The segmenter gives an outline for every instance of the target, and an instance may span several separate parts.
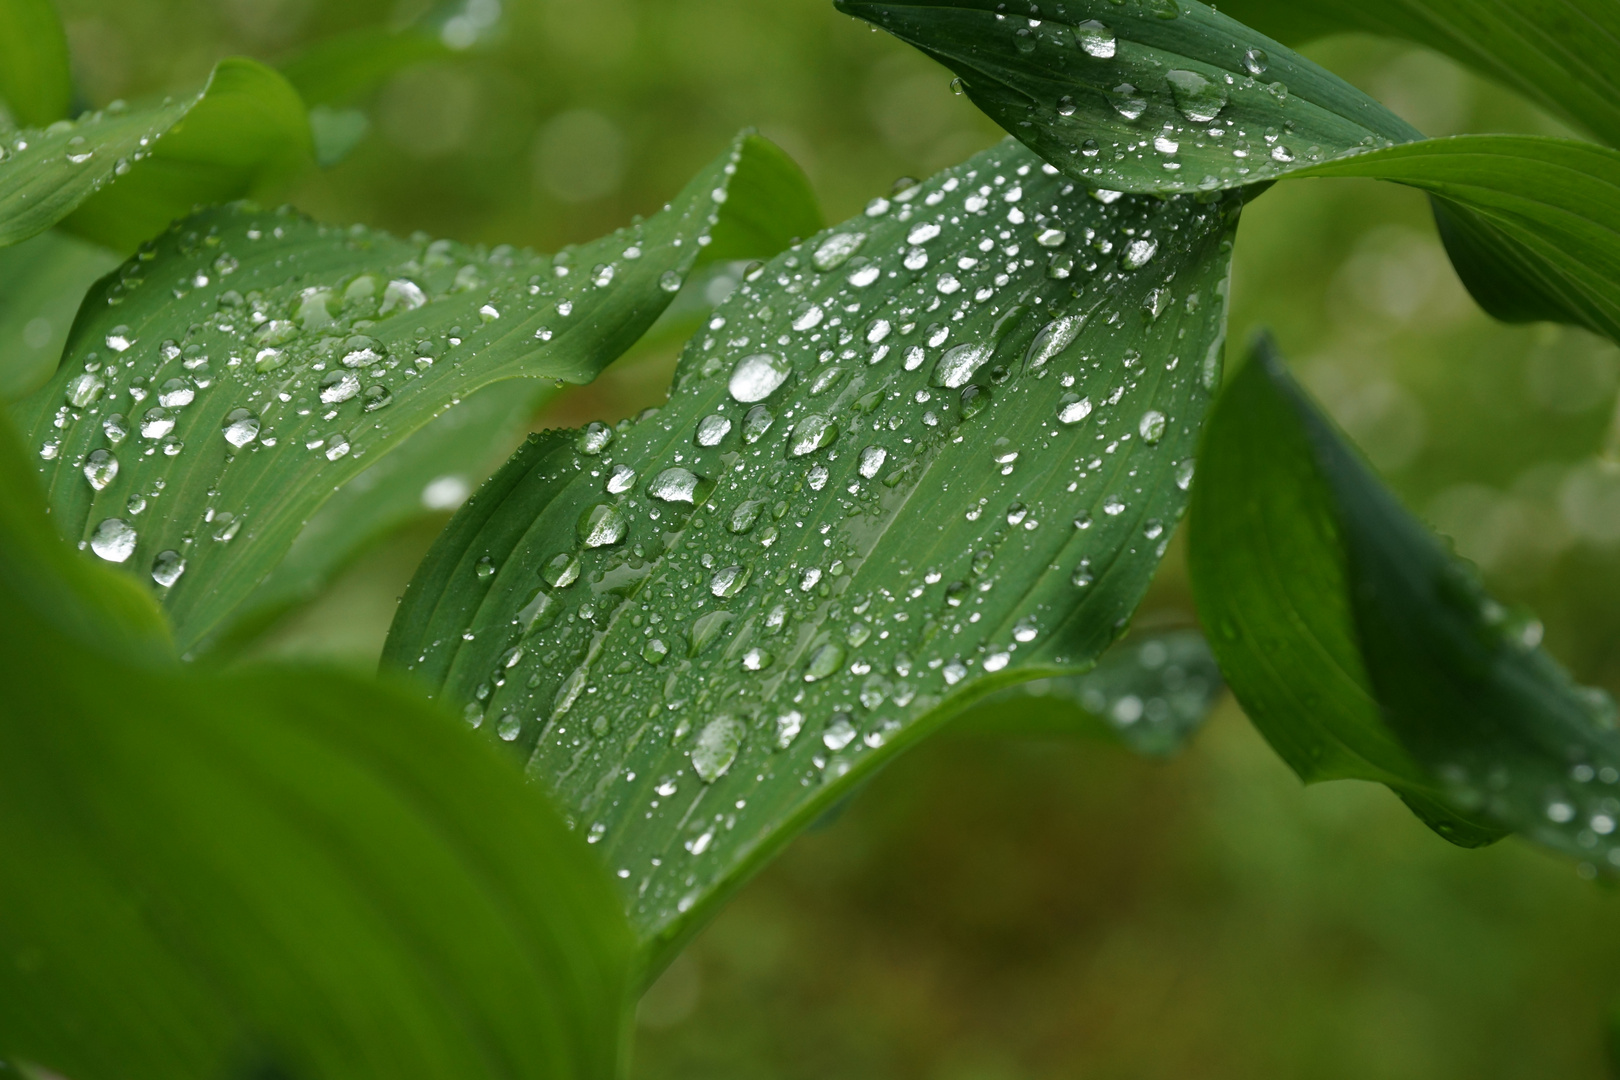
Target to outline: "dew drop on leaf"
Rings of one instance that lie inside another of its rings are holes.
[[[792,367],[781,357],[766,352],[745,357],[739,361],[730,378],[729,389],[731,396],[740,403],[751,403],[763,401],[780,388],[792,372]]]
[[[1230,100],[1224,87],[1197,72],[1181,69],[1172,69],[1166,76],[1171,88],[1173,98],[1179,111],[1191,122],[1203,124],[1214,120]]]
[[[1116,34],[1103,24],[1094,20],[1088,20],[1075,26],[1073,32],[1078,46],[1089,55],[1101,59],[1108,59],[1115,56],[1117,45]]]
[[[738,756],[747,731],[743,722],[734,716],[722,715],[710,721],[698,734],[691,756],[694,770],[705,783],[713,783],[727,772]]]
[[[171,549],[161,552],[154,558],[151,575],[155,583],[164,588],[172,587],[179,579],[186,569],[186,560],[176,551]]]
[[[622,511],[612,505],[599,504],[588,509],[581,515],[577,527],[577,535],[580,543],[586,547],[593,548],[616,545],[623,541],[628,529],[628,522]]]
[[[91,550],[99,557],[109,562],[124,563],[134,554],[138,538],[136,530],[120,518],[108,518],[101,522],[93,532],[90,541]]]
[[[108,449],[96,449],[87,456],[83,471],[84,476],[94,490],[101,491],[110,485],[119,473],[119,461]]]

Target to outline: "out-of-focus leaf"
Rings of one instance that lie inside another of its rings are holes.
[[[1310,0],[1234,0],[1220,5],[1228,14],[1282,40],[1296,44],[1331,32],[1354,30],[1408,39],[1435,49],[1518,90],[1545,107],[1587,129],[1612,146],[1620,143],[1620,10],[1606,0]]]
[[[1540,625],[1488,599],[1471,572],[1405,511],[1292,381],[1269,343],[1260,342],[1254,360],[1235,377],[1211,416],[1191,516],[1191,562],[1195,595],[1229,684],[1278,753],[1307,781],[1358,776],[1387,783],[1444,837],[1471,847],[1509,831],[1613,870],[1620,862],[1613,834],[1620,805],[1620,743],[1612,705],[1602,694],[1580,688],[1539,648]]]
[[[7,111],[18,126],[43,127],[67,115],[73,92],[66,36],[50,0],[0,0],[0,117]]]
[[[957,72],[961,88],[993,119],[1060,169],[1094,187],[1135,192],[1203,191],[1243,186],[1272,179],[1305,165],[1372,147],[1422,138],[1422,134],[1337,76],[1196,0],[1071,0],[1024,13],[997,0],[837,0],[840,9],[863,18],[912,44]]]
[[[279,74],[249,59],[222,60],[201,95],[139,108],[110,108],[42,129],[10,132],[0,144],[0,246],[15,243],[62,222],[66,228],[106,246],[127,252],[197,205],[238,198],[284,181],[310,158],[310,136],[302,101]]]
[[[454,519],[406,592],[384,661],[413,671],[493,739],[507,742],[559,796],[615,874],[655,971],[730,889],[882,762],[982,695],[1015,681],[1087,669],[1128,623],[1180,515],[1205,401],[1220,375],[1229,244],[1239,200],[1123,198],[1104,204],[1009,141],[772,261],[725,302],[681,359],[670,404],[641,422],[535,437]]]
[[[322,104],[310,108],[309,119],[316,161],[322,168],[329,168],[339,163],[361,142],[371,129],[371,123],[366,113],[358,109],[334,109]]]
[[[0,418],[0,646],[7,658],[7,691],[0,705],[0,858],[0,1054],[21,1065],[81,1080],[172,1080],[176,1077],[297,1076],[316,1080],[527,1077],[612,1080],[625,1011],[630,939],[602,871],[518,771],[410,694],[319,671],[275,668],[228,676],[197,675],[160,656],[149,636],[121,637],[108,610],[144,603],[147,627],[162,624],[153,605],[121,579],[78,558],[54,536],[8,425]]]
[[[183,650],[193,652],[229,621],[236,606],[271,572],[311,515],[338,489],[454,403],[493,382],[522,377],[586,383],[642,335],[708,248],[702,241],[743,198],[723,202],[733,181],[762,171],[779,177],[784,163],[755,136],[743,136],[693,181],[669,208],[644,223],[556,256],[399,239],[369,230],[321,226],[287,212],[265,212],[238,205],[205,211],[177,225],[108,278],[86,301],[58,376],[19,408],[45,474],[54,519],[65,534],[159,588]]]
[[[1224,689],[1217,663],[1202,635],[1195,631],[1178,631],[1132,637],[1114,646],[1090,673],[1023,682],[989,697],[949,724],[952,733],[997,737],[1052,738],[1090,736],[1116,739],[1134,752],[1151,758],[1175,755],[1203,725]]]
[[[70,329],[83,297],[95,281],[118,266],[119,258],[103,248],[53,230],[9,248],[0,249],[0,400],[14,401],[38,389],[55,373]]]

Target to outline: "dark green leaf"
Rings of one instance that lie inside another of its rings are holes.
[[[237,198],[285,180],[310,157],[310,135],[302,103],[293,89],[274,71],[247,59],[221,61],[201,95],[142,108],[111,108],[38,130],[15,132],[0,142],[0,246],[18,242],[64,221],[67,228],[106,246],[127,251],[197,205]]]
[[[1620,143],[1620,8],[1605,0],[1310,0],[1236,0],[1220,5],[1229,15],[1292,44],[1335,31],[1356,30],[1404,38],[1429,46],[1515,88],[1552,111],[1584,127],[1612,146]]]
[[[278,563],[306,521],[336,490],[455,402],[491,383],[519,377],[585,382],[638,339],[701,257],[710,228],[745,199],[720,204],[735,179],[752,181],[755,173],[803,184],[759,138],[746,135],[695,179],[667,210],[637,226],[551,258],[501,247],[489,250],[319,225],[294,215],[235,206],[206,211],[178,225],[106,280],[86,301],[58,377],[20,408],[45,474],[55,522],[69,537],[110,555],[160,590],[183,651],[194,651],[227,623],[234,609]]]
[[[157,611],[123,580],[78,558],[54,537],[8,426],[0,421],[0,631],[9,676],[0,716],[0,957],[0,1055],[80,1080],[144,1080],[260,1074],[321,1080],[532,1077],[612,1080],[617,1070],[627,979],[628,935],[602,871],[518,771],[409,694],[318,671],[278,668],[227,676],[196,675],[117,635],[107,607],[145,604],[149,628]]]
[[[1512,830],[1583,859],[1607,860],[1620,802],[1620,745],[1612,706],[1602,694],[1577,687],[1538,647],[1540,626],[1488,599],[1470,571],[1404,510],[1291,380],[1269,343],[1260,343],[1254,360],[1233,379],[1210,418],[1191,515],[1191,567],[1199,608],[1233,690],[1272,745],[1306,781],[1351,777],[1384,781],[1445,837],[1471,846]]]
[[[67,44],[63,29],[50,0],[0,0],[0,119],[9,111],[11,119],[19,126],[43,127],[67,115],[73,92]]]
[[[1021,683],[989,697],[949,724],[952,732],[996,737],[1059,738],[1080,735],[1116,739],[1140,755],[1165,758],[1178,752],[1205,721],[1224,689],[1217,663],[1202,635],[1193,630],[1135,636],[1111,648],[1092,672]]]
[[[118,266],[120,259],[105,249],[54,230],[0,251],[0,400],[16,400],[40,388],[56,371],[68,333],[83,297],[95,281]]]
[[[1208,389],[1219,382],[1229,244],[1238,200],[1096,199],[1008,142],[777,258],[724,303],[681,360],[670,405],[637,423],[534,438],[453,520],[406,593],[384,659],[418,674],[493,739],[505,740],[560,797],[614,871],[655,970],[731,888],[883,761],[976,699],[1012,682],[1087,669],[1128,623],[1179,516]]]
[[[1000,0],[838,0],[838,5],[911,43],[956,71],[968,96],[997,122],[1052,163],[1093,187],[1136,192],[1203,191],[1243,186],[1274,178],[1306,164],[1423,136],[1379,104],[1322,68],[1196,0],[1073,0],[1040,6],[1039,15],[1009,12]]]

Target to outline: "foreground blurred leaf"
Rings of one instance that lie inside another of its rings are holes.
[[[1231,0],[1220,7],[1235,18],[1293,44],[1331,32],[1356,30],[1409,39],[1437,50],[1526,94],[1533,100],[1590,131],[1611,145],[1620,145],[1620,8],[1605,0],[1310,0]]]
[[[1212,190],[1254,184],[1308,164],[1367,148],[1422,138],[1421,133],[1335,75],[1197,0],[1077,0],[1041,5],[1038,17],[1027,17],[997,0],[837,0],[840,9],[871,21],[955,70],[965,91],[992,119],[1068,174],[1094,187],[1135,192]]]
[[[220,62],[201,95],[146,107],[109,109],[85,115],[78,122],[62,121],[42,131],[26,130],[8,135],[0,151],[0,246],[21,241],[62,221],[72,231],[117,250],[128,251],[198,205],[242,197],[283,182],[310,158],[310,137],[304,107],[296,92],[278,73],[254,61],[237,58]]]
[[[309,517],[340,487],[452,404],[490,383],[525,376],[586,383],[651,326],[706,249],[703,240],[744,198],[724,202],[733,181],[803,187],[802,176],[756,137],[747,135],[697,177],[668,209],[644,223],[551,258],[502,247],[489,250],[319,225],[294,215],[235,206],[203,212],[178,225],[93,291],[77,323],[62,369],[49,386],[20,407],[45,474],[55,522],[66,535],[157,584],[183,650],[195,650],[231,618],[233,609],[272,571]]]
[[[120,259],[105,249],[54,230],[0,251],[0,401],[13,401],[37,390],[55,373],[73,320],[87,291],[100,278],[118,266]]]
[[[1447,839],[1471,845],[1514,830],[1555,849],[1614,868],[1620,857],[1613,835],[1620,813],[1620,744],[1611,703],[1600,693],[1579,688],[1539,647],[1540,625],[1488,599],[1472,573],[1406,512],[1295,385],[1269,343],[1261,342],[1253,361],[1233,380],[1211,416],[1191,516],[1191,562],[1195,595],[1231,687],[1272,745],[1306,781],[1350,777],[1378,780],[1394,788]]]
[[[150,628],[157,611],[122,579],[79,560],[53,536],[8,425],[0,421],[0,639],[9,672],[0,714],[0,858],[0,1055],[81,1080],[153,1080],[240,1075],[338,1078],[614,1078],[624,1008],[629,938],[601,870],[516,770],[417,699],[400,692],[313,670],[267,669],[226,677],[194,676],[152,650],[147,636],[120,639],[108,608],[144,603]]]
[[[0,0],[0,118],[7,112],[18,126],[42,127],[64,117],[68,112],[73,92],[67,44],[63,29],[50,0]]]
[[[1178,752],[1203,725],[1224,689],[1218,665],[1202,635],[1195,631],[1180,631],[1131,637],[1113,647],[1090,673],[1024,682],[989,697],[950,723],[951,732],[995,737],[1058,738],[1083,735],[1115,738],[1134,752],[1149,757],[1168,757]]]
[[[1208,389],[1219,381],[1230,236],[1238,201],[1095,199],[1007,142],[773,261],[724,303],[681,360],[670,405],[637,423],[536,437],[459,513],[419,571],[395,619],[384,661],[414,671],[553,788],[614,871],[655,971],[730,889],[882,762],[977,698],[1012,682],[1087,669],[1128,623],[1179,516]]]

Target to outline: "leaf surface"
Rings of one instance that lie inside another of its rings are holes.
[[[0,637],[8,662],[7,694],[0,704],[0,913],[0,1056],[80,1080],[171,1080],[174,1076],[283,1075],[317,1078],[614,1078],[624,1012],[629,937],[603,872],[519,772],[411,694],[317,671],[273,667],[225,677],[189,673],[137,635],[120,637],[109,609],[144,603],[148,627],[162,628],[154,606],[120,577],[81,560],[54,536],[8,425],[0,420]]]
[[[1014,681],[1087,669],[1128,623],[1180,513],[1208,389],[1219,381],[1230,232],[1238,203],[1121,198],[1103,204],[1010,141],[777,258],[728,299],[682,357],[669,405],[637,423],[535,437],[454,519],[408,589],[390,636],[384,663],[412,670],[492,739],[506,742],[559,797],[614,872],[655,971],[719,900],[801,828],[897,751],[976,699]]]
[[[1225,189],[1271,180],[1303,165],[1375,146],[1418,139],[1422,134],[1354,87],[1278,43],[1195,0],[1074,0],[1040,7],[1039,16],[1009,13],[999,0],[838,0],[838,6],[909,42],[957,72],[961,87],[993,120],[1069,175],[1097,188],[1137,192],[1175,192]]]
[[[12,121],[20,126],[42,127],[66,116],[73,92],[66,36],[50,0],[0,0],[0,122],[8,111]]]
[[[310,516],[339,488],[457,401],[494,382],[522,377],[584,383],[641,336],[706,250],[703,240],[726,210],[730,181],[780,167],[783,160],[746,135],[697,177],[667,210],[634,227],[552,257],[319,225],[288,212],[266,212],[239,205],[205,211],[179,224],[96,288],[81,311],[62,369],[47,387],[19,407],[42,466],[54,518],[65,534],[158,587],[183,651],[195,651],[228,621],[233,610],[273,569]],[[803,185],[801,173],[775,173],[782,183]]]
[[[1378,780],[1396,789],[1428,823],[1452,841],[1472,846],[1510,831],[1613,870],[1620,859],[1609,860],[1620,784],[1620,743],[1611,702],[1599,692],[1579,688],[1539,647],[1540,625],[1488,598],[1471,571],[1406,512],[1290,378],[1269,343],[1260,343],[1254,360],[1235,377],[1211,416],[1191,512],[1191,562],[1195,595],[1228,681],[1251,717],[1284,759],[1307,781],[1351,777]]]
[[[78,307],[93,283],[119,265],[119,258],[104,248],[54,230],[8,248],[0,248],[0,400],[15,401],[39,389],[55,373]]]
[[[291,86],[276,71],[250,60],[235,58],[220,62],[200,95],[144,107],[109,108],[45,128],[10,133],[0,147],[0,246],[15,243],[64,221],[67,228],[106,246],[126,252],[198,205],[240,198],[283,182],[310,158],[310,135],[303,104]]]

